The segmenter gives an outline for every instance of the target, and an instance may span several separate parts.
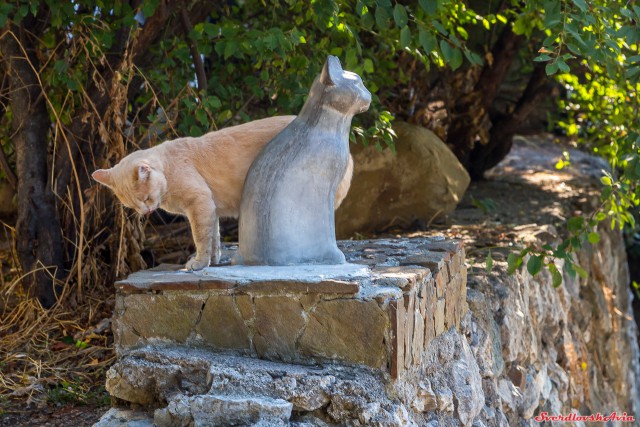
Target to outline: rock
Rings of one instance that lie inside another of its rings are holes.
[[[131,330],[135,331],[139,337],[156,337],[181,342],[185,342],[195,325],[204,300],[200,295],[178,295],[158,296],[151,294],[132,295],[124,304],[124,313],[120,320],[124,324]],[[162,316],[148,316],[147,312],[162,313]],[[144,307],[143,311],[138,307]]]
[[[425,379],[425,381],[421,382],[418,389],[417,395],[415,399],[412,404],[413,409],[419,412],[426,412],[435,410],[438,406],[438,402],[437,397],[432,389],[431,385],[428,379]]]
[[[303,353],[314,355],[322,355],[328,351],[332,352],[324,357],[355,361],[371,366],[381,366],[385,360],[384,348],[380,346],[371,346],[370,343],[382,343],[384,339],[384,332],[389,319],[375,301],[366,301],[352,300],[347,303],[342,300],[321,301],[315,309],[309,313],[310,318],[307,326],[300,339],[300,347]]]
[[[520,414],[524,419],[528,419],[532,417],[535,411],[538,407],[541,393],[541,388],[538,382],[534,378],[533,376],[527,374],[524,388],[523,393],[523,397],[522,401],[520,405]]]
[[[471,426],[474,420],[483,409],[485,402],[485,397],[482,387],[482,381],[477,363],[465,338],[459,334],[453,328],[433,340],[425,352],[422,366],[423,372],[429,374],[417,375],[421,383],[417,388],[414,400],[421,398],[422,402],[417,406],[433,406],[430,389],[434,395],[437,412],[450,413],[456,416],[462,425]],[[425,376],[429,380],[430,384],[424,381]]]
[[[92,425],[94,427],[154,427],[154,423],[147,412],[118,408],[111,408],[101,417],[99,421]]]
[[[190,409],[195,425],[217,425],[221,426],[232,425],[251,425],[261,422],[274,427],[288,425],[288,421],[291,415],[293,405],[285,400],[266,397],[242,397],[218,395],[203,395],[190,398]]]
[[[397,153],[393,154],[389,148],[379,151],[373,146],[365,147],[361,144],[351,146],[354,159],[354,175],[349,193],[336,213],[336,233],[341,238],[351,236],[356,232],[379,230],[393,223],[408,226],[417,219],[427,223],[439,216],[445,215],[452,211],[460,201],[470,182],[467,172],[447,146],[434,134],[425,128],[397,121],[393,127],[397,135],[395,145]]]
[[[118,362],[106,372],[106,389],[112,396],[125,401],[141,405],[148,406],[165,399],[168,394],[176,390],[178,386],[180,376],[178,367],[170,364],[168,365],[157,366],[146,363],[142,363],[134,365],[129,365]]]
[[[284,400],[267,397],[216,395],[209,394],[189,397],[182,395],[175,396],[165,408],[156,410],[154,414],[154,424],[159,427],[185,427],[195,425],[206,425],[227,426],[242,425],[287,426],[292,413],[292,404]]]
[[[251,349],[248,330],[238,306],[250,298],[246,295],[230,296],[224,295],[210,295],[201,310],[201,318],[195,330],[209,343],[218,348],[225,349],[246,350]],[[236,302],[236,300],[242,300],[242,302]]]
[[[437,409],[442,412],[453,412],[455,408],[454,407],[453,394],[450,389],[446,388],[442,389],[438,389],[435,394],[436,399],[437,403]]]
[[[501,399],[503,412],[515,412],[517,409],[517,401],[523,396],[520,392],[513,384],[509,379],[501,379],[498,383],[498,393]]]
[[[290,361],[295,353],[296,340],[305,323],[299,304],[291,304],[290,298],[283,296],[266,296],[255,299],[256,323],[262,326],[254,338],[255,347],[259,357],[274,358],[286,361]]]

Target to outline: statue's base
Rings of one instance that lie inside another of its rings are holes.
[[[457,327],[466,310],[466,275],[463,246],[458,242],[420,238],[339,242],[349,264],[329,266],[317,265],[282,267],[254,266],[217,266],[195,273],[181,270],[176,266],[165,266],[133,274],[124,281],[117,282],[116,308],[113,321],[116,348],[119,358],[145,346],[186,346],[292,363],[311,364],[334,362],[349,365],[365,365],[387,373],[393,378],[401,376],[404,370],[420,362],[422,351],[433,338],[451,327]],[[233,248],[226,251],[225,256],[233,256]]]
[[[118,360],[107,374],[106,388],[116,403],[134,404],[134,411],[113,407],[96,426],[252,425],[256,426],[379,425],[399,426],[424,421],[424,414],[437,407],[446,410],[453,404],[446,393],[433,389],[424,374],[440,365],[439,351],[470,353],[466,340],[454,331],[467,311],[465,254],[460,242],[424,238],[339,242],[349,264],[334,266],[257,267],[221,265],[196,273],[179,270],[178,266],[165,266],[134,274],[117,284],[116,303],[113,325]],[[468,371],[456,364],[447,368],[456,376]],[[233,255],[234,248],[224,251],[224,260]]]

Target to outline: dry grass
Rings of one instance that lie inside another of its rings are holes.
[[[105,403],[104,382],[104,373],[114,358],[110,325],[110,318],[113,306],[113,297],[99,287],[86,291],[82,304],[76,303],[73,298],[64,299],[50,309],[44,309],[35,298],[28,298],[22,287],[10,241],[5,238],[12,233],[5,233],[3,244],[0,248],[0,263],[2,271],[2,281],[0,285],[0,413],[24,408],[25,404],[40,406],[50,403],[59,404],[70,402],[92,404]],[[71,290],[63,288],[63,294],[69,295]]]

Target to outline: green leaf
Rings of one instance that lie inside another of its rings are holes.
[[[437,41],[434,35],[430,32],[421,28],[420,27],[419,34],[419,41],[422,47],[425,54],[428,54],[435,50]]]
[[[543,265],[544,256],[542,255],[531,255],[527,263],[527,269],[529,273],[533,276],[534,276],[539,273]]]
[[[395,8],[394,6],[393,16],[397,26],[400,28],[404,28],[407,25],[408,21],[408,15],[406,9],[402,4],[396,3]]]
[[[469,51],[469,50],[465,48],[464,53],[467,58],[469,62],[475,65],[483,65],[483,60],[477,53]]]
[[[379,29],[384,30],[388,28],[388,23],[390,16],[386,8],[382,6],[378,5],[378,7],[376,7],[375,14],[375,18],[376,24]]]
[[[522,257],[519,256],[514,253],[509,253],[508,257],[507,258],[508,267],[507,271],[509,275],[514,274],[517,269],[521,266],[523,261]]]
[[[445,62],[455,71],[461,65],[463,60],[462,56],[462,52],[458,49],[454,47],[445,40],[440,40],[440,46]]]
[[[366,73],[373,73],[374,71],[374,65],[372,60],[368,58],[367,57],[364,61],[364,63],[363,67]]]
[[[602,176],[600,180],[602,184],[608,186],[612,186],[612,181],[610,177],[608,176]]]
[[[559,59],[557,63],[558,63],[558,67],[560,71],[564,73],[568,73],[570,72],[570,68],[563,60]]]
[[[580,231],[584,224],[584,218],[579,216],[577,216],[569,219],[567,224],[567,228],[569,232],[575,233]]]
[[[588,8],[588,6],[585,0],[572,0],[575,5],[583,12],[586,12]]]
[[[205,111],[201,109],[197,109],[199,110],[196,110],[196,117],[198,121],[201,124],[206,126],[209,122],[207,115]]]
[[[487,272],[491,272],[493,266],[493,262],[491,250],[489,250],[486,260],[486,268]]]
[[[553,75],[558,71],[558,66],[557,62],[550,62],[552,63],[548,63],[545,68],[545,71],[548,76]]]
[[[402,48],[404,48],[408,47],[411,43],[412,38],[410,29],[407,25],[401,29],[400,34],[400,43]]]
[[[460,67],[462,65],[463,61],[463,56],[461,50],[457,48],[454,48],[452,54],[451,62],[449,64],[452,70],[454,71]]]
[[[554,263],[548,263],[548,268],[551,273],[552,277],[552,286],[555,288],[559,287],[562,283],[563,279],[562,275],[559,271]]]
[[[587,237],[589,243],[593,244],[597,244],[600,240],[601,239],[599,234],[596,232],[590,232]]]
[[[432,15],[435,14],[438,8],[438,1],[436,0],[419,0],[419,3],[421,7],[428,15]]]
[[[537,62],[545,62],[551,60],[552,58],[550,55],[546,54],[542,54],[535,58],[534,57],[534,61]]]
[[[234,40],[228,40],[225,47],[224,54],[224,59],[227,59],[235,54],[238,48],[238,43]]]
[[[573,267],[574,269],[578,274],[581,278],[586,279],[588,276],[588,274],[586,270],[585,270],[577,264],[573,264]]]

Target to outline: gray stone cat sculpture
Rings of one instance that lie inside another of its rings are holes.
[[[343,264],[346,258],[335,243],[334,201],[336,190],[345,173],[349,157],[349,131],[353,115],[367,110],[371,100],[371,95],[357,74],[343,70],[337,57],[329,56],[320,75],[315,79],[306,102],[297,118],[268,143],[252,164],[245,181],[241,202],[239,220],[239,255],[234,262],[239,264],[260,265],[332,264]]]

